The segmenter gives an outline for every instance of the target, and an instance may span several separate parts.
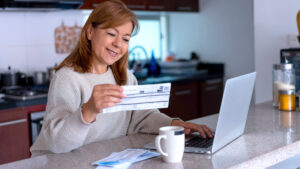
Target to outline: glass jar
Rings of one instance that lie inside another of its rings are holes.
[[[273,81],[273,106],[278,107],[279,105],[279,100],[278,91],[281,90],[285,90],[294,89],[295,91],[295,71],[293,68],[293,64],[275,64],[274,66],[273,64],[273,70],[272,72],[273,76],[272,75]]]
[[[295,89],[290,89],[286,90],[279,90],[279,109],[283,111],[294,111],[296,106],[295,105]]]

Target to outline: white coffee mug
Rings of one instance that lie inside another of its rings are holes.
[[[166,127],[161,127],[159,130],[159,134],[156,138],[155,141],[155,145],[158,152],[163,156],[163,160],[166,162],[171,163],[181,162],[183,156],[185,144],[185,139],[184,128],[179,126],[164,126]]]

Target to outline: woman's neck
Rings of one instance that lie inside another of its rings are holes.
[[[101,65],[95,66],[97,65],[92,65],[91,69],[91,73],[98,74],[102,74],[106,72],[107,72],[108,68],[108,66],[106,65]]]

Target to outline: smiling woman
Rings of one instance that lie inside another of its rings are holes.
[[[94,56],[95,48],[94,50],[92,45],[96,41],[91,39],[91,33],[95,34],[95,30],[100,29],[107,31],[114,29],[114,30],[121,25],[124,25],[125,23],[130,24],[131,22],[131,30],[127,30],[130,36],[134,36],[138,32],[139,28],[138,22],[135,14],[130,11],[125,4],[118,0],[116,1],[110,1],[103,3],[93,10],[86,22],[82,30],[81,34],[80,41],[73,52],[55,69],[58,70],[65,66],[69,67],[73,67],[75,71],[83,73],[91,71],[92,64],[95,57],[90,57],[91,55]],[[117,84],[122,85],[126,84],[126,72],[128,61],[128,52],[125,52],[124,57],[120,58],[115,64],[111,65],[112,70],[115,78],[117,82]],[[115,35],[111,32],[106,32],[111,35]]]
[[[124,24],[115,28],[111,28],[103,29],[99,25],[98,23],[92,23],[92,25],[88,26],[87,31],[87,38],[91,41],[92,55],[94,56],[92,59],[93,64],[91,68],[91,72],[94,73],[103,73],[107,71],[107,65],[111,65],[116,62],[123,56],[124,56],[128,49],[128,45],[133,27],[131,22],[128,22]]]
[[[133,74],[127,69],[128,63],[128,44],[130,37],[134,35],[138,29],[137,17],[128,9],[124,3],[119,0],[109,0],[102,3],[94,9],[83,27],[79,41],[76,47],[70,55],[56,68],[56,72],[51,82],[49,90],[45,117],[41,131],[37,139],[31,148],[32,155],[35,156],[48,153],[57,153],[68,152],[83,145],[106,139],[110,139],[134,133],[157,133],[159,128],[163,126],[174,125],[184,126],[188,132],[193,131],[198,131],[203,135],[208,134],[210,137],[212,134],[206,126],[183,122],[177,119],[173,119],[161,113],[157,109],[120,111],[113,113],[103,113],[103,109],[111,107],[121,102],[122,98],[126,97],[123,93],[123,89],[120,85],[137,85],[137,81]]]

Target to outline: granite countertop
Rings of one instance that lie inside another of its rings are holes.
[[[204,72],[199,71],[192,74],[178,75],[163,75],[156,77],[148,77],[144,79],[138,79],[138,84],[150,84],[161,83],[165,83],[170,82],[174,84],[180,83],[195,82],[203,81],[212,79],[223,78],[223,74],[222,73],[212,74],[208,74]]]
[[[47,102],[47,98],[40,98],[38,99],[22,100],[14,100],[4,99],[0,99],[0,111],[2,110],[14,108],[30,106],[37,105],[46,104]]]
[[[294,154],[300,153],[300,142],[296,140],[300,139],[300,112],[283,112],[273,109],[271,102],[251,106],[247,121],[245,133],[231,143],[212,155],[185,153],[183,159],[182,163],[170,164],[162,162],[161,157],[154,158],[133,164],[130,169],[152,168],[171,169],[175,168],[180,169],[186,168],[191,169],[203,169],[235,168],[264,168],[274,164],[287,158]],[[134,134],[136,135],[124,136],[119,138],[92,143],[84,146],[69,153],[44,155],[16,162],[0,165],[0,169],[23,168],[43,169],[52,168],[64,168],[75,169],[82,168],[91,169],[96,167],[91,165],[91,162],[98,160],[107,156],[113,152],[118,152],[128,148],[141,148],[147,143],[154,139],[156,135]],[[213,129],[215,129],[218,115],[212,115],[197,119],[191,121],[206,124]]]

